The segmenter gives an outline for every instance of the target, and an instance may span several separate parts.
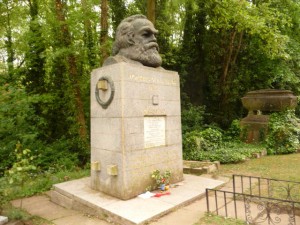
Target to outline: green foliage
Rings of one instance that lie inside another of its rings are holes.
[[[36,126],[40,122],[42,122],[36,114],[35,116],[34,110],[31,104],[36,98],[35,96],[28,97],[25,92],[23,88],[16,87],[12,86],[7,83],[3,83],[5,84],[0,85],[0,93],[1,97],[0,102],[0,140],[1,138],[0,147],[0,175],[3,174],[4,170],[11,166],[13,161],[13,155],[11,154],[14,150],[15,146],[18,141],[25,146],[30,147],[33,143],[37,141],[38,131]]]
[[[200,132],[200,136],[205,140],[203,143],[199,143],[201,144],[201,149],[203,149],[205,151],[212,151],[216,149],[221,145],[222,141],[223,134],[222,133],[219,129],[213,128],[208,128]]]
[[[44,224],[45,221],[42,221],[41,218],[33,217],[21,209],[13,207],[9,203],[10,200],[22,198],[31,196],[35,194],[42,193],[50,190],[53,186],[53,184],[59,183],[74,179],[77,179],[88,176],[90,172],[89,168],[82,169],[78,168],[72,170],[61,170],[54,173],[49,171],[47,172],[43,172],[39,171],[39,173],[31,174],[30,179],[24,180],[24,184],[22,188],[18,187],[17,183],[9,184],[9,176],[4,177],[0,177],[0,214],[2,209],[4,215],[8,216],[9,220],[33,220],[34,224]]]
[[[36,151],[38,158],[36,159],[36,163],[39,167],[41,170],[45,171],[49,170],[53,172],[55,171],[66,170],[71,170],[77,167],[80,163],[78,158],[78,154],[76,151],[77,146],[73,146],[77,144],[77,142],[72,143],[72,141],[67,139],[61,138],[63,139],[58,140],[50,145],[49,146],[45,146],[40,150]]]
[[[266,141],[268,154],[282,154],[293,153],[300,149],[299,137],[300,133],[299,119],[295,116],[295,112],[292,110],[288,110],[284,112],[274,113],[270,116],[269,125],[268,123],[269,129],[267,139]]]
[[[126,17],[127,13],[127,9],[123,0],[113,0],[109,2],[111,10],[112,16],[111,15],[112,19],[113,30],[115,31],[117,27],[124,18]]]
[[[99,50],[107,46],[99,44],[100,27],[99,14],[99,2],[91,0],[81,1],[66,1],[63,5],[64,15],[58,16],[54,2],[33,0],[30,4],[18,4],[18,1],[4,1],[0,5],[0,23],[4,25],[0,27],[0,95],[0,175],[12,166],[14,161],[12,152],[18,141],[35,155],[38,166],[44,170],[72,169],[89,161],[88,132],[80,137],[80,129],[89,128],[89,88],[90,72],[103,60]],[[204,128],[204,122],[218,124],[223,130],[231,128],[223,134],[223,140],[232,141],[238,138],[239,129],[236,123],[230,126],[231,121],[245,116],[240,99],[248,90],[267,88],[290,89],[298,96],[300,92],[300,18],[300,3],[293,0],[256,1],[212,0],[183,1],[179,0],[162,0],[156,2],[156,27],[159,31],[157,38],[163,60],[163,67],[180,73],[182,96],[189,97],[182,100],[182,129],[184,135],[193,131],[201,132]],[[125,16],[137,13],[147,14],[145,0],[128,1],[122,0],[110,1],[110,19],[113,30],[108,33],[113,36],[117,25]],[[206,138],[201,135],[191,135],[183,141],[187,149],[194,149],[202,142],[202,148],[212,149],[215,143],[206,139],[217,138],[208,131]],[[85,120],[86,125],[82,126],[79,121],[79,113]],[[282,131],[282,133],[292,136],[294,131]],[[83,107],[79,112],[78,103],[80,99]],[[65,21],[58,21],[59,16],[64,16]],[[108,46],[114,37],[109,37]]]
[[[21,185],[22,188],[24,183],[24,182],[31,177],[34,171],[36,171],[36,166],[33,165],[34,156],[31,155],[31,151],[28,149],[22,149],[21,143],[17,143],[15,151],[15,155],[16,159],[11,168],[7,171],[7,175],[9,182],[9,184],[13,184],[15,186]]]
[[[36,166],[34,166],[33,162],[34,158],[31,154],[31,151],[28,149],[23,149],[21,144],[19,142],[16,146],[15,153],[15,158],[16,156],[15,162],[14,162],[12,167],[7,171],[6,175],[8,182],[10,185],[12,190],[17,189],[21,189],[21,191],[24,187],[25,182],[29,180],[33,177],[33,175],[36,170]],[[20,208],[22,208],[22,201],[21,199]]]
[[[0,178],[0,192],[4,195],[0,195],[1,206],[3,206],[9,201],[14,199],[27,197],[50,190],[53,186],[53,184],[64,182],[70,180],[77,179],[89,176],[91,170],[87,167],[83,169],[77,167],[70,170],[63,169],[57,170],[40,171],[40,170],[33,171],[34,173],[29,174],[30,178],[25,180],[22,188],[15,183],[10,184],[9,181],[10,178],[9,175]],[[0,206],[0,212],[1,208]]]
[[[204,217],[203,217],[195,224],[193,225],[214,225],[218,224],[227,225],[244,225],[245,223],[245,221],[238,219],[231,218],[225,217],[224,217],[210,213],[206,213]]]
[[[71,169],[80,164],[78,158],[80,157],[84,163],[88,160],[87,152],[82,144],[81,145],[80,139],[73,135],[72,139],[69,139],[62,137],[58,140],[48,143],[42,140],[47,137],[48,141],[51,140],[48,136],[46,128],[50,129],[43,115],[36,115],[36,113],[34,105],[42,105],[43,107],[54,100],[48,95],[34,95],[28,96],[23,88],[13,86],[5,83],[0,86],[0,93],[2,97],[0,101],[0,175],[6,170],[12,167],[13,163],[15,163],[15,157],[13,154],[15,147],[18,142],[28,149],[31,149],[31,153],[37,156],[36,162],[39,167],[45,170],[55,167],[57,171],[63,168]],[[48,130],[48,131],[53,137],[53,133]]]
[[[222,142],[222,134],[219,130],[211,128],[208,128],[202,131],[194,131],[187,133],[183,135],[183,152],[187,154],[195,154],[192,152],[213,151],[219,148]]]
[[[239,142],[228,142],[223,144],[221,147],[214,151],[210,152],[195,152],[194,157],[195,158],[189,158],[189,160],[194,160],[201,161],[206,160],[215,161],[219,161],[223,164],[234,163],[242,162],[253,157],[253,153],[261,153],[264,148],[263,146],[257,145],[252,145]]]
[[[300,11],[300,3],[291,0],[285,1],[254,2],[229,0],[225,1],[214,0],[200,1],[187,1],[185,8],[186,12],[184,19],[185,25],[179,58],[181,79],[185,80],[182,91],[189,95],[192,103],[199,105],[206,105],[206,112],[210,114],[208,122],[218,123],[223,129],[227,129],[233,119],[241,118],[245,113],[242,107],[240,99],[247,91],[251,90],[269,88],[288,89],[299,95],[299,79],[300,75],[299,64],[299,18],[295,18],[295,13]]]
[[[195,106],[189,103],[183,107],[181,115],[182,129],[182,133],[184,134],[188,132],[195,131],[199,131],[203,129],[204,125],[205,107],[203,106]]]
[[[21,209],[19,208],[10,208],[12,209],[8,211],[8,215],[7,215],[10,220],[24,220],[22,221],[30,219],[31,216],[27,213]]]
[[[246,144],[238,141],[237,140],[228,142],[223,141],[222,136],[223,138],[222,132],[215,128],[208,128],[200,132],[198,131],[190,132],[184,135],[183,136],[183,158],[186,160],[192,160],[201,161],[206,160],[215,161],[219,161],[224,164],[227,163],[235,163],[239,162],[244,161],[248,158],[251,158],[253,153],[258,153],[262,151],[262,147],[260,146]]]
[[[235,29],[247,32],[249,35],[258,37],[261,40],[260,51],[266,53],[270,58],[279,57],[288,57],[286,50],[286,45],[289,38],[280,31],[280,27],[288,27],[291,25],[289,15],[285,13],[283,13],[276,7],[270,3],[253,4],[252,2],[231,0],[225,1],[216,1],[220,4],[216,4],[215,0],[211,1],[206,1],[206,7],[211,10],[208,11],[210,18],[209,24],[214,30],[219,31],[224,29],[226,30]]]
[[[151,178],[155,181],[156,187],[157,188],[162,184],[169,184],[170,182],[171,172],[168,170],[167,169],[164,173],[160,173],[162,172],[158,170],[154,170],[151,174]]]
[[[300,174],[295,171],[300,171],[300,154],[287,154],[283,155],[268,155],[264,157],[258,159],[248,160],[244,163],[234,164],[227,164],[220,167],[219,174],[234,174],[238,170],[239,174],[272,178],[282,180],[287,180],[294,181],[298,182],[300,178]],[[297,188],[293,190],[297,192]],[[299,194],[298,195],[300,198]]]
[[[8,201],[5,187],[6,179],[5,182],[3,177],[0,177],[0,215],[4,207]]]
[[[224,136],[224,140],[229,141],[236,141],[240,140],[242,132],[242,129],[240,125],[240,121],[236,119],[234,120],[233,120],[230,126],[226,131]]]

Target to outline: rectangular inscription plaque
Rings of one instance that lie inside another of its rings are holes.
[[[151,117],[144,117],[144,146],[145,148],[149,148],[153,147],[162,146],[166,145],[165,130],[165,116],[155,116]]]

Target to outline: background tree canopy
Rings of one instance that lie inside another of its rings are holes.
[[[103,61],[110,53],[116,27],[125,16],[139,13],[147,15],[152,20],[159,31],[158,40],[164,68],[179,72],[181,79],[182,103],[183,107],[199,106],[206,111],[203,123],[212,123],[226,129],[234,119],[242,118],[245,114],[240,99],[246,92],[257,89],[275,88],[292,90],[296,96],[300,94],[300,2],[296,0],[139,0],[132,1],[120,0],[102,0],[101,2],[92,0],[44,0],[1,0],[0,5],[0,135],[0,173],[10,166],[13,160],[11,154],[17,142],[32,150],[38,157],[41,167],[56,167],[65,156],[70,162],[70,166],[88,163],[89,147],[89,82],[91,70],[100,66]]]

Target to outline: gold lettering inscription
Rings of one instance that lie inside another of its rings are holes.
[[[139,75],[135,75],[131,74],[130,76],[129,74],[129,79],[140,82],[150,83],[166,85],[174,86],[178,86],[179,85],[176,80],[175,78],[167,79],[169,78],[153,77],[147,77]]]
[[[144,115],[166,115],[166,111],[163,109],[147,108],[149,109],[145,109],[144,111]]]

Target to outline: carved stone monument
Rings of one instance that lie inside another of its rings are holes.
[[[146,200],[142,197],[135,197],[145,192],[147,188],[155,183],[151,176],[152,172],[158,170],[162,173],[171,172],[170,183],[177,183],[183,180],[182,142],[181,131],[180,88],[179,76],[176,72],[164,70],[161,66],[162,61],[158,51],[158,47],[155,36],[158,32],[150,21],[141,15],[134,15],[123,20],[117,29],[115,42],[113,46],[113,54],[104,62],[104,66],[93,71],[91,77],[91,176],[54,185],[50,200],[69,209],[79,210],[89,214],[104,217],[108,220],[118,224],[130,225],[135,224],[147,224],[151,221],[167,213],[204,196],[206,188],[215,188],[224,182],[198,176],[184,175],[185,180],[183,186],[179,185],[174,188],[170,188],[170,194],[161,198],[151,198]]]
[[[162,172],[167,170],[171,171],[171,182],[180,182],[183,178],[181,124],[180,95],[180,86],[179,77],[176,72],[161,69],[161,58],[158,53],[158,48],[155,35],[157,31],[151,22],[141,15],[135,15],[123,20],[117,29],[115,42],[113,48],[113,55],[106,60],[103,67],[93,71],[91,79],[91,188],[124,200],[132,198],[144,192],[153,182],[150,175],[156,168]]]
[[[241,126],[243,129],[242,139],[248,143],[256,142],[260,142],[264,140],[267,134],[268,128],[269,116],[272,112],[276,112],[283,111],[287,109],[294,109],[297,105],[297,98],[292,92],[288,90],[268,89],[262,89],[248,92],[243,98],[241,98],[243,106],[248,110],[248,115],[241,120]]]

